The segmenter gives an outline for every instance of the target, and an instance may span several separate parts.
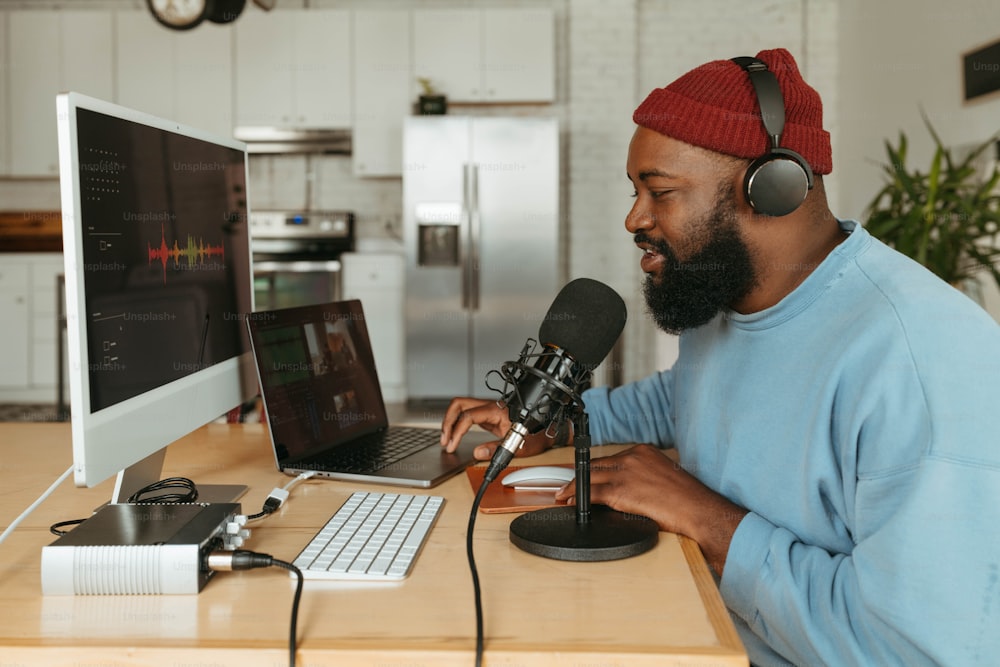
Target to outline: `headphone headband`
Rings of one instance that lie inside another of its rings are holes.
[[[780,148],[780,139],[783,133],[785,118],[784,98],[776,77],[764,62],[754,57],[742,56],[731,59],[747,72],[756,93],[764,127],[772,143],[772,148]]]

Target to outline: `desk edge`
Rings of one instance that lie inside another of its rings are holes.
[[[710,571],[698,544],[694,540],[682,535],[676,535],[679,541],[710,621],[721,644],[726,647],[745,654],[745,649],[733,625],[732,620],[718,590],[714,577]]]

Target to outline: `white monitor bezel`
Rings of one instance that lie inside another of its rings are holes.
[[[85,371],[93,362],[89,357],[85,294],[78,270],[84,260],[80,235],[84,232],[72,213],[82,210],[76,109],[85,109],[235,149],[243,153],[245,183],[250,181],[247,145],[243,142],[78,93],[69,92],[56,95],[63,237],[68,360],[74,478],[76,486],[91,487],[158,452],[169,444],[223,415],[230,409],[253,398],[257,389],[253,358],[249,348],[241,354],[96,412],[91,411],[90,385]],[[251,242],[248,231],[246,266],[248,270],[250,309],[254,308]],[[152,430],[154,437],[141,437]]]

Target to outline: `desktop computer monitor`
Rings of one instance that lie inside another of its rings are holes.
[[[256,381],[244,318],[253,310],[253,288],[246,185],[248,172],[246,144],[73,92],[57,96],[72,445],[76,485],[93,486],[118,474],[112,502],[123,502],[137,490],[158,479],[166,446],[256,395]],[[199,501],[232,501],[238,490],[225,488],[223,498],[206,498],[199,485]]]

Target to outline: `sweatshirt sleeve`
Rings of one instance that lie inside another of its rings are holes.
[[[971,665],[993,664],[1000,651],[1000,530],[983,530],[983,526],[1000,526],[1000,468],[930,455],[917,467],[901,470],[879,479],[861,480],[858,497],[867,498],[857,511],[879,513],[892,494],[905,493],[905,499],[874,532],[860,540],[851,554],[836,554],[807,543],[789,531],[752,512],[743,519],[732,540],[720,588],[728,607],[774,650],[794,664]]]
[[[813,503],[811,520],[786,521],[794,510],[745,498],[749,510],[733,535],[719,589],[732,613],[785,661],[799,665],[995,665],[1000,655],[1000,441],[996,424],[996,398],[1000,389],[1000,339],[994,323],[982,323],[986,315],[959,305],[937,308],[938,317],[867,318],[865,331],[837,361],[841,370],[828,378],[836,389],[828,422],[819,418],[813,436],[786,448],[792,484],[799,474],[805,496],[776,492],[786,503]],[[844,531],[842,541],[823,528],[824,523]],[[948,343],[958,329],[963,331],[960,345]],[[757,475],[758,493],[767,480]]]
[[[600,387],[585,391],[582,396],[590,421],[591,435],[594,444],[626,443],[645,443],[671,447],[674,443],[673,390],[673,373],[669,369],[616,388]]]

